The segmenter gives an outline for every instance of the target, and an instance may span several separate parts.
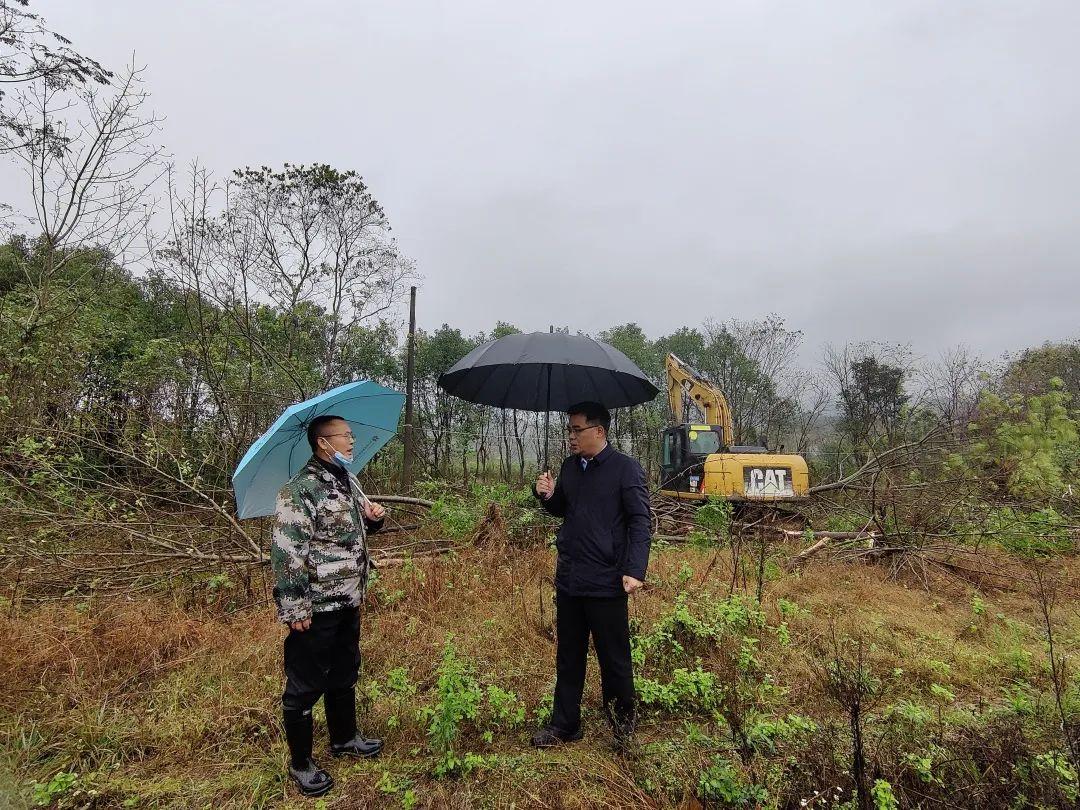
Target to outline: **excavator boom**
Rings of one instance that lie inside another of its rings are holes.
[[[668,399],[675,423],[685,423],[693,421],[685,406],[688,400],[701,410],[705,423],[722,425],[723,434],[722,438],[725,445],[734,445],[734,431],[731,413],[724,395],[717,387],[710,383],[698,372],[673,354],[669,352],[665,362],[668,385]]]

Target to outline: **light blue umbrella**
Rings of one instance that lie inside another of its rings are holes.
[[[242,519],[274,515],[277,492],[305,464],[312,454],[306,435],[307,426],[315,416],[330,414],[340,416],[349,424],[355,440],[352,462],[348,466],[353,473],[359,472],[395,434],[405,398],[403,394],[370,381],[356,381],[338,387],[303,402],[290,406],[262,436],[252,444],[234,472],[233,479],[238,515]]]

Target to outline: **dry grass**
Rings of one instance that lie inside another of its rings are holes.
[[[285,754],[278,721],[282,635],[267,604],[230,611],[229,598],[247,601],[235,592],[213,596],[187,589],[139,599],[10,607],[0,626],[0,734],[9,776],[0,779],[0,805],[26,803],[30,783],[45,783],[59,772],[76,772],[80,781],[59,799],[89,806],[306,806],[283,781]],[[586,740],[559,750],[535,754],[525,746],[535,710],[550,692],[554,669],[549,579],[553,558],[547,550],[512,550],[493,545],[384,572],[365,615],[363,684],[382,684],[363,722],[366,731],[386,738],[386,752],[379,762],[330,763],[339,785],[327,798],[331,807],[400,806],[409,789],[418,807],[657,807],[677,805],[682,799],[650,782],[662,757],[678,758],[686,733],[682,720],[647,715],[641,726],[637,754],[613,754],[598,711],[599,687],[595,664],[586,689]],[[825,702],[808,663],[814,641],[836,632],[869,640],[869,665],[879,674],[903,669],[885,700],[927,700],[932,684],[945,685],[964,706],[1000,701],[1001,686],[1014,677],[1018,660],[1031,659],[1031,683],[1045,686],[1044,654],[1035,605],[1022,587],[982,593],[982,610],[973,610],[971,585],[943,574],[930,587],[891,580],[878,567],[814,562],[801,573],[778,575],[766,583],[764,606],[770,625],[780,624],[779,599],[803,608],[787,621],[793,642],[762,644],[762,664],[783,690],[783,709],[820,720],[823,735],[834,734],[839,711]],[[461,745],[491,758],[468,776],[435,780],[419,705],[432,700],[437,667],[448,633],[481,680],[517,693],[531,714],[523,728],[498,728],[489,744],[467,731]],[[647,629],[668,611],[679,589],[725,597],[731,580],[730,554],[675,546],[654,554],[650,588],[632,603],[632,619]],[[417,694],[401,696],[385,688],[389,672],[403,667]],[[1077,640],[1076,602],[1066,600],[1061,607],[1062,639]],[[1074,576],[1076,564],[1066,561],[1058,576]],[[697,787],[687,770],[686,795]],[[694,755],[686,757],[687,768],[698,767]]]

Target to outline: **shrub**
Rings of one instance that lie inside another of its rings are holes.
[[[421,707],[417,718],[428,723],[427,733],[431,750],[437,758],[434,770],[435,775],[441,777],[457,773],[467,773],[488,763],[486,757],[469,752],[460,753],[458,742],[466,725],[479,732],[482,740],[489,744],[493,742],[495,730],[501,723],[515,729],[525,722],[526,710],[516,694],[492,684],[485,690],[480,684],[473,665],[458,653],[452,636],[447,636],[441,660],[437,668],[436,699],[434,705]]]
[[[730,501],[710,497],[707,502],[697,509],[695,515],[695,522],[704,532],[693,532],[691,536],[698,536],[697,545],[707,544],[702,537],[707,538],[714,544],[730,542],[730,535],[733,507]]]
[[[733,807],[749,807],[765,803],[768,799],[768,791],[762,786],[750,783],[747,779],[731,760],[721,756],[715,758],[712,762],[701,774],[698,784],[699,797],[705,801],[717,801]]]
[[[994,542],[1007,550],[1026,556],[1043,556],[1070,551],[1074,547],[1069,531],[1069,521],[1051,507],[1031,512],[1005,507],[989,511],[985,531]]]

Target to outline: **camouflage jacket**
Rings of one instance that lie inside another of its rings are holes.
[[[309,618],[313,612],[323,612],[359,605],[364,595],[370,565],[366,541],[367,526],[362,509],[364,496],[354,476],[349,475],[351,497],[342,492],[333,475],[313,456],[278,494],[271,550],[271,563],[275,578],[274,596],[280,621],[287,623]],[[369,527],[377,531],[381,521]]]

